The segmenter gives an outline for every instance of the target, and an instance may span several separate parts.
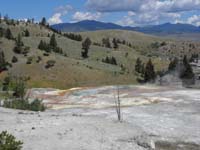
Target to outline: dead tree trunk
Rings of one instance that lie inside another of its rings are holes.
[[[118,121],[122,121],[121,112],[121,103],[119,93],[119,86],[117,86],[117,97],[115,102],[116,104],[116,109]]]

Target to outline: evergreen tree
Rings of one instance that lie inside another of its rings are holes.
[[[112,42],[113,43],[113,47],[114,49],[118,49],[118,47],[119,47],[116,39],[114,38]]]
[[[53,49],[57,47],[57,44],[55,35],[54,33],[51,37],[49,45],[53,48]]]
[[[111,46],[109,38],[103,38],[102,41],[103,46],[108,47],[106,48],[111,48]]]
[[[30,36],[30,33],[27,28],[25,31],[25,36],[28,37]]]
[[[5,71],[3,70],[7,70],[7,69],[8,61],[7,63],[5,59],[4,52],[2,51],[0,51],[0,72]]]
[[[181,73],[181,78],[184,79],[193,79],[194,77],[193,69],[192,68],[189,62],[188,61],[187,56],[184,56],[183,61],[184,68],[183,69]]]
[[[149,61],[147,63],[145,68],[144,79],[145,82],[150,82],[148,81],[153,82],[155,80],[156,76],[156,74],[154,68],[154,64],[153,66],[152,62],[150,58]]]
[[[15,98],[20,98],[22,101],[24,98],[25,93],[26,91],[26,84],[25,80],[21,77],[17,78],[15,78],[14,90],[13,88],[14,91],[13,96],[17,97]]]
[[[135,71],[139,73],[142,73],[142,70],[141,72],[142,68],[142,60],[141,62],[140,58],[137,58],[135,66]]]
[[[46,18],[44,17],[43,17],[40,23],[42,26],[46,26],[47,24]]]
[[[88,58],[88,51],[90,48],[92,42],[91,41],[89,38],[86,38],[84,42],[82,44],[82,49],[85,50],[81,52],[83,53],[81,53],[83,58]]]
[[[15,56],[13,56],[12,61],[12,63],[16,63],[18,60],[19,59]]]
[[[14,38],[13,37],[11,30],[9,28],[6,30],[5,37],[10,40]]]
[[[48,45],[45,41],[41,40],[38,46],[38,49],[43,50],[48,53],[51,52],[52,49],[50,48],[49,43]]]
[[[16,45],[13,50],[15,53],[20,54],[23,52],[23,47],[24,45],[22,41],[21,36],[19,33],[18,36],[16,40]]]
[[[176,58],[174,58],[170,63],[168,67],[168,71],[174,71],[176,68],[178,64],[178,59]]]

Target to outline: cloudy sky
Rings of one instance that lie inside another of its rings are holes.
[[[40,20],[43,16],[46,17],[50,24],[53,24],[67,22],[75,22],[83,20],[95,20],[107,22],[111,22],[126,26],[142,26],[149,25],[160,24],[168,22],[175,23],[187,23],[195,25],[200,27],[200,0],[1,0],[0,5],[0,11],[2,15],[8,14],[10,17],[18,19],[35,18],[35,20]]]

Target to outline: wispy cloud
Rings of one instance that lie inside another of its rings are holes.
[[[102,13],[96,12],[97,13],[85,12],[81,12],[79,11],[75,13],[72,18],[74,22],[75,21],[90,20],[98,20],[100,17],[101,19]]]
[[[65,6],[60,6],[56,8],[55,8],[54,12],[56,12],[52,15],[53,16],[48,19],[49,24],[55,24],[62,23],[63,22],[61,18],[63,16],[67,15],[68,13],[69,12],[73,10],[73,7],[70,5],[63,5]]]

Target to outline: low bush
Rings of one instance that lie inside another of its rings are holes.
[[[46,108],[45,108],[44,104],[41,103],[43,102],[38,99],[36,99],[32,102],[30,104],[28,100],[15,99],[17,100],[5,101],[3,106],[7,108],[10,108],[24,110],[39,111],[45,111]]]
[[[22,148],[22,146],[23,142],[19,141],[17,141],[15,137],[7,132],[8,131],[4,131],[0,133],[0,150],[21,150]]]

